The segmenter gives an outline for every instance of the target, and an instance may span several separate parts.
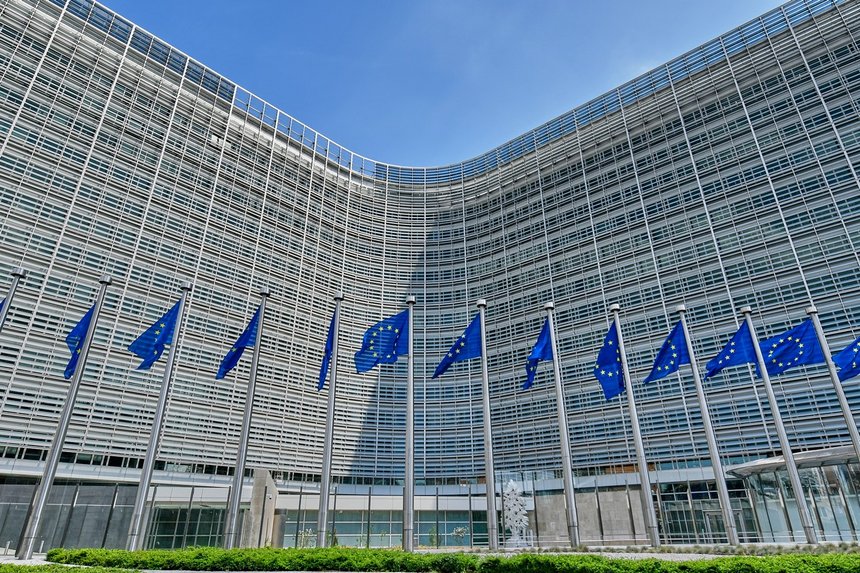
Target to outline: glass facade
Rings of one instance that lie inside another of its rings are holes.
[[[121,474],[131,484],[142,462],[164,365],[140,373],[126,346],[177,300],[182,281],[194,282],[156,468],[167,474],[222,479],[233,471],[249,360],[224,381],[214,381],[217,365],[255,307],[261,285],[271,287],[247,465],[271,470],[280,484],[319,482],[326,393],[317,393],[316,379],[336,290],[345,294],[332,468],[337,484],[397,489],[403,483],[405,362],[354,374],[350,357],[366,327],[401,309],[407,295],[415,295],[416,479],[425,497],[432,489],[484,485],[480,369],[477,363],[458,363],[440,381],[429,374],[474,313],[478,297],[490,303],[486,312],[493,446],[498,472],[557,474],[562,466],[550,368],[539,371],[534,389],[521,392],[525,360],[543,319],[542,303],[553,300],[577,488],[606,490],[606,499],[628,501],[638,485],[626,405],[605,400],[590,372],[607,326],[610,303],[622,304],[623,329],[646,450],[660,488],[653,499],[677,520],[677,535],[707,538],[711,508],[704,501],[673,508],[681,499],[710,500],[712,478],[691,376],[686,370],[655,384],[639,384],[683,302],[700,360],[713,356],[737,328],[737,308],[752,305],[762,339],[802,320],[811,301],[817,306],[832,347],[837,350],[860,334],[860,4],[856,1],[795,0],[478,157],[445,168],[387,166],[349,151],[91,0],[4,0],[0,2],[0,273],[23,264],[31,273],[20,286],[0,339],[0,475],[19,476],[22,465],[44,459],[68,387],[61,375],[68,353],[62,338],[89,306],[102,273],[113,276],[62,458],[92,479]],[[730,463],[771,456],[778,448],[766,399],[748,368],[727,371],[705,387],[722,456]],[[776,388],[792,446],[801,451],[849,441],[826,370],[818,366],[789,371]],[[360,544],[361,536],[399,536],[393,508],[387,517],[348,514],[336,535]],[[469,508],[436,513],[432,519],[418,510],[420,545],[447,545]],[[156,521],[167,546],[175,545],[179,522],[203,529],[185,534],[214,540],[211,516],[161,509]],[[285,509],[284,538],[300,543],[302,530],[313,521],[305,509]],[[858,404],[860,386],[846,383],[847,398]],[[661,525],[666,539],[675,539],[676,523]]]
[[[860,512],[858,501],[859,482],[856,466],[828,465],[802,469],[800,473],[806,499],[814,524],[823,534],[822,540],[833,542],[856,540],[858,519]],[[749,494],[756,517],[760,520],[760,528],[764,534],[762,540],[766,542],[789,542],[802,538],[802,529],[797,508],[797,501],[792,494],[787,473],[783,470],[762,473],[748,477]]]

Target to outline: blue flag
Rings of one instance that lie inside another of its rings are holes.
[[[234,345],[221,362],[219,369],[216,375],[216,379],[223,379],[237,364],[243,353],[245,348],[253,347],[257,344],[260,308],[258,308],[253,317]]]
[[[358,373],[362,373],[370,370],[380,363],[395,363],[399,356],[408,353],[408,310],[404,310],[396,315],[387,318],[375,324],[364,333],[361,350],[355,353],[355,364]]]
[[[756,364],[756,357],[751,335],[745,320],[738,330],[718,355],[709,361],[706,365],[706,370],[705,379],[715,376],[723,369],[727,367],[739,366],[745,364]]]
[[[321,391],[324,387],[333,351],[334,334],[335,326],[335,314],[333,314],[331,320],[326,341],[319,377],[318,387],[318,391]]]
[[[179,310],[180,303],[178,300],[173,307],[128,346],[128,350],[140,357],[143,361],[136,369],[141,370],[148,370],[155,362],[159,360],[164,350],[165,345],[173,344],[173,337]]]
[[[768,373],[772,375],[778,375],[793,367],[801,365],[821,363],[825,362],[823,353],[818,341],[814,326],[811,319],[807,319],[799,325],[781,334],[761,342],[760,345]]]
[[[844,381],[860,374],[860,338],[858,338],[844,349],[837,354],[833,356],[833,362],[840,368],[838,375],[840,381]]]
[[[690,359],[687,348],[684,331],[680,320],[673,329],[663,344],[656,358],[651,372],[644,381],[646,383],[660,379],[678,370],[681,364],[690,364]]]
[[[625,390],[623,377],[621,356],[618,341],[617,325],[613,322],[604,340],[604,344],[599,353],[593,372],[600,383],[607,401],[620,394]]]
[[[456,341],[437,367],[432,377],[435,379],[444,373],[452,363],[466,360],[481,356],[482,352],[481,335],[480,312],[473,319],[461,336]]]
[[[90,325],[94,311],[95,306],[94,304],[68,334],[65,341],[71,353],[71,357],[65,369],[64,374],[64,379],[70,379],[75,372],[80,355],[85,342],[86,335]]]
[[[523,390],[529,389],[533,384],[537,366],[540,361],[545,360],[549,361],[553,360],[551,340],[549,326],[549,319],[547,318],[544,323],[538,338],[527,360],[526,370],[527,378],[522,387]]]

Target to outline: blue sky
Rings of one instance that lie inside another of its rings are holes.
[[[693,48],[781,4],[773,0],[517,0],[328,0],[323,2],[283,0],[105,0],[107,6],[231,80],[347,148],[372,159],[395,164],[420,166],[444,165],[476,156]]]

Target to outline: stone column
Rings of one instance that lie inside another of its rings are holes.
[[[275,510],[277,503],[278,493],[276,485],[269,471],[262,469],[254,469],[250,507],[242,524],[241,547],[250,548],[274,546],[273,538],[275,519]]]

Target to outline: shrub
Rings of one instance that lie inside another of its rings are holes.
[[[13,563],[0,563],[0,573],[69,573],[69,568],[63,565],[56,564],[42,565],[21,565]],[[127,570],[101,568],[91,568],[87,573],[131,573]]]
[[[299,549],[250,549],[190,548],[178,550],[152,550],[132,552],[98,549],[50,550],[47,557],[52,562],[93,566],[141,569],[178,569],[202,571],[386,571],[456,573],[806,573],[853,573],[860,570],[860,554],[848,552],[817,554],[809,550],[797,553],[759,557],[738,556],[680,562],[657,559],[610,559],[594,554],[567,554],[523,553],[512,556],[482,556],[471,553],[407,553],[397,550],[334,547]],[[29,567],[25,573],[58,573],[56,566],[49,566],[43,572]],[[0,573],[19,573],[18,570],[0,568]],[[106,570],[92,573],[113,573]]]
[[[441,573],[473,573],[478,571],[479,564],[479,560],[476,556],[459,553],[448,553],[446,554],[438,554],[431,560],[432,570]]]

